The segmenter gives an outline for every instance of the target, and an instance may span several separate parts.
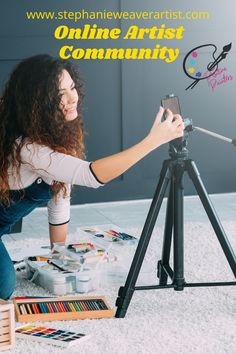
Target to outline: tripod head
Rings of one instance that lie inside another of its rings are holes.
[[[229,138],[202,128],[193,126],[192,120],[188,118],[183,119],[184,125],[184,133],[183,137],[172,140],[169,144],[169,154],[172,159],[178,159],[180,158],[185,159],[188,157],[187,142],[188,144],[189,133],[196,130],[203,133],[232,144],[236,147],[236,138],[232,139]],[[161,101],[162,106],[166,109],[170,109],[174,114],[181,114],[179,102],[178,97],[172,94],[166,96],[166,98]],[[165,120],[165,113],[164,118]]]
[[[186,119],[183,119],[184,125],[184,133],[183,137],[172,140],[169,144],[169,153],[170,157],[174,159],[181,158],[187,158],[188,156],[187,144],[188,144],[189,133],[194,130],[194,128],[192,124],[192,120],[188,118],[184,118]]]

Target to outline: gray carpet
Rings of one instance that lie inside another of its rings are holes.
[[[90,334],[91,339],[67,350],[45,344],[39,344],[18,339],[15,351],[10,353],[54,353],[119,354],[151,354],[158,353],[162,354],[189,353],[209,354],[236,353],[236,286],[229,287],[187,288],[183,291],[177,292],[172,289],[141,291],[135,291],[125,318],[121,319],[114,318],[110,319],[48,322],[44,324],[59,328]],[[185,277],[187,282],[212,281],[233,281],[234,277],[210,224],[188,223],[185,227]],[[163,230],[156,226],[147,252],[138,284],[145,284],[153,285],[156,281],[156,264],[161,252]],[[25,280],[19,274],[15,296],[30,295],[44,295],[48,294],[45,290],[32,284]],[[120,284],[119,282],[104,286],[90,295],[98,294],[106,296],[111,306],[115,309],[115,302]],[[236,222],[227,221],[223,224],[233,248],[236,252]],[[6,242],[8,248],[29,246],[35,240],[16,241]],[[126,230],[138,236],[141,231],[136,229]],[[131,255],[132,249],[123,253],[127,259]],[[45,244],[45,240],[39,239],[37,244]],[[125,264],[127,272],[129,267],[128,259]],[[117,272],[121,270],[117,264]]]

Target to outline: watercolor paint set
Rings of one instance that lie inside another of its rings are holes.
[[[81,333],[77,333],[66,330],[51,328],[52,327],[41,326],[30,324],[24,325],[26,326],[19,327],[15,329],[16,338],[20,338],[28,340],[32,340],[40,342],[54,345],[64,347],[69,347],[73,345],[76,345],[89,338],[90,338],[90,335],[86,335]]]
[[[16,318],[18,322],[52,321],[61,320],[72,320],[94,318],[110,318],[114,316],[113,311],[108,304],[104,296],[99,297],[97,296],[92,296],[90,297],[68,297],[46,298],[14,298],[13,300],[15,307]]]

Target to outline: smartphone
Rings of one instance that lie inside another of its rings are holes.
[[[169,94],[171,95],[167,95],[166,98],[162,99],[161,102],[162,107],[166,110],[166,109],[170,109],[171,110],[173,114],[181,114],[180,106],[178,97],[173,94]],[[165,120],[166,117],[164,117]],[[165,116],[165,112],[164,115]]]
[[[177,114],[181,115],[181,113],[179,101],[178,97],[173,94],[169,94],[171,95],[167,95],[166,98],[162,99],[161,102],[162,107],[165,109],[162,120],[165,120],[166,118],[166,109],[170,109],[171,110],[173,114]],[[174,139],[170,142],[170,146],[175,148],[175,150],[182,150],[184,138],[182,137]]]

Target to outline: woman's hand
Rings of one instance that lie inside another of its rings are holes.
[[[161,120],[164,113],[164,108],[160,107],[159,111],[156,116],[156,118],[152,127],[146,139],[150,147],[150,151],[155,149],[159,146],[172,140],[180,137],[183,136],[184,126],[183,120],[182,119],[180,115],[173,115],[173,114],[168,108],[166,111],[166,120],[162,122]]]

